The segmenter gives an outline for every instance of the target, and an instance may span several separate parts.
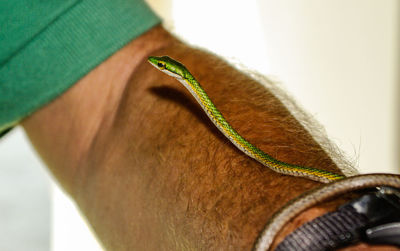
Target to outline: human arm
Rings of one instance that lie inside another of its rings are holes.
[[[214,56],[184,44],[158,26],[132,42],[87,75],[62,96],[27,119],[22,123],[35,147],[58,180],[75,200],[87,218],[104,246],[111,250],[194,249],[249,249],[266,222],[284,203],[319,184],[308,180],[280,175],[266,169],[237,150],[214,127],[185,89],[175,80],[158,72],[146,62],[148,55],[169,55],[180,60],[191,70],[229,122],[248,140],[282,161],[339,171],[329,157],[290,113],[267,89]]]

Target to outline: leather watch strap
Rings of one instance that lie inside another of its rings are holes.
[[[311,251],[330,250],[350,244],[354,241],[359,239],[357,229],[365,227],[368,222],[368,218],[365,216],[356,212],[352,207],[348,206],[342,208],[337,211],[325,214],[311,221],[306,223],[287,236],[277,247],[276,251],[298,250]]]
[[[330,212],[318,217],[311,221],[304,224],[286,237],[278,246],[276,250],[280,251],[287,250],[309,250],[313,251],[322,250],[332,250],[362,241],[372,243],[377,243],[397,245],[400,235],[397,222],[400,221],[400,190],[388,187],[378,187],[372,192],[367,192],[362,196],[341,206],[334,212]],[[386,231],[378,230],[385,226]]]

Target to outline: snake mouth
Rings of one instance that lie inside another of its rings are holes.
[[[148,57],[148,62],[155,67],[158,68],[157,63],[158,63],[158,59],[156,57],[152,56],[150,57]]]
[[[151,64],[156,65],[158,61],[157,57],[153,56],[148,57],[148,60]]]
[[[166,69],[159,69],[166,74],[175,78],[180,81],[184,80],[184,78],[180,75],[176,73],[170,71]]]

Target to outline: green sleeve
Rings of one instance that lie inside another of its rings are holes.
[[[21,120],[60,95],[91,70],[126,44],[152,27],[160,23],[160,20],[142,0],[13,0],[0,2],[0,133],[16,124]]]

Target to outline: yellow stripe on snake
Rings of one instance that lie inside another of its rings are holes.
[[[314,168],[313,168],[290,164],[277,160],[250,143],[234,130],[212,102],[200,84],[186,68],[184,65],[167,56],[157,57],[153,56],[148,58],[148,61],[159,70],[175,78],[183,84],[191,93],[214,124],[235,146],[251,158],[253,158],[265,166],[279,173],[306,178],[316,181],[327,183],[344,178],[344,176],[330,172]]]

